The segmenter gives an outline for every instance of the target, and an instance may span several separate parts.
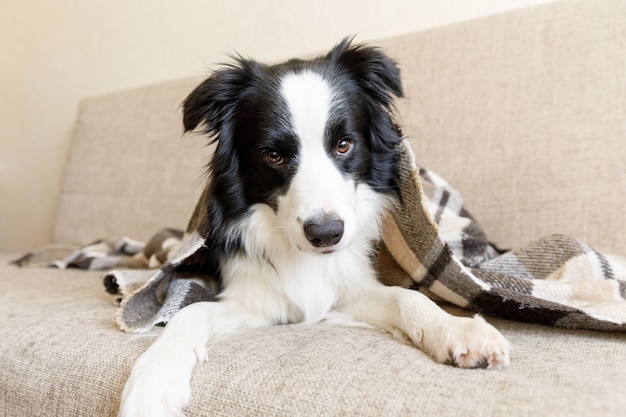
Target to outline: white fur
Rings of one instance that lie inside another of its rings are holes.
[[[338,312],[386,331],[401,339],[410,341],[439,362],[450,361],[461,367],[487,366],[492,369],[507,366],[509,361],[508,343],[497,331],[480,317],[462,318],[451,316],[420,292],[380,285],[370,261],[372,242],[379,238],[382,215],[391,201],[364,184],[355,185],[354,180],[341,173],[327,155],[323,146],[325,124],[333,107],[333,94],[329,85],[317,74],[304,73],[285,77],[282,91],[289,108],[301,148],[298,171],[285,195],[280,197],[277,211],[264,204],[253,205],[250,215],[238,224],[244,245],[243,253],[221,261],[221,272],[225,288],[218,302],[197,303],[184,308],[172,319],[158,339],[136,362],[123,393],[119,417],[185,416],[183,411],[191,399],[190,376],[195,363],[207,359],[206,344],[215,339],[250,328],[284,323],[317,322],[329,317],[336,318]],[[345,230],[341,241],[322,254],[308,242],[303,233],[303,222],[324,213],[331,213],[344,220]]]
[[[319,74],[312,72],[306,72],[299,74],[290,74],[283,79],[281,90],[291,114],[291,121],[301,147],[298,169],[287,195],[280,199],[278,214],[286,228],[290,240],[299,250],[325,252],[329,248],[314,248],[304,236],[302,225],[306,220],[327,214],[333,214],[344,220],[344,237],[332,250],[342,249],[350,243],[356,231],[356,197],[354,181],[340,173],[328,156],[323,145],[326,125],[334,105],[333,94],[329,85]]]

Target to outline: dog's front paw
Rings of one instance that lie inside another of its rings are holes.
[[[509,355],[510,349],[508,341],[492,326],[481,317],[477,315],[472,318],[453,317],[443,328],[432,330],[437,333],[428,338],[425,334],[425,350],[433,356],[436,361],[450,363],[462,368],[480,368],[495,369],[504,368],[510,365]]]
[[[184,353],[178,352],[178,356],[155,354],[155,350],[153,345],[136,363],[126,384],[123,393],[118,417],[185,417],[184,409],[190,404],[192,392],[190,382],[191,369],[195,359],[181,360]]]
[[[471,319],[466,318],[456,326],[456,334],[451,334],[449,338],[449,360],[454,364],[463,368],[479,368],[495,369],[504,368],[510,365],[509,355],[510,349],[508,341],[497,330],[478,315]]]

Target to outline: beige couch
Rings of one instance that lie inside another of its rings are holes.
[[[617,0],[563,2],[381,41],[381,45],[401,63],[407,96],[399,105],[405,132],[411,138],[419,162],[443,175],[466,195],[467,204],[500,247],[515,247],[547,234],[560,232],[578,236],[602,251],[626,254],[626,2]],[[291,325],[251,331],[209,347],[209,362],[197,367],[193,374],[193,400],[188,416],[442,415],[447,416],[623,416],[626,412],[626,334],[565,330],[489,318],[513,344],[511,368],[501,371],[463,370],[434,363],[421,352],[374,330],[310,325]],[[80,110],[57,217],[55,242],[85,243],[97,237],[116,237],[126,234],[143,240],[163,226],[184,227],[203,185],[202,172],[209,151],[204,137],[181,137],[179,103],[199,80],[191,78],[84,101]],[[6,265],[15,253],[0,256],[0,416],[113,416],[130,366],[151,341],[124,334],[112,322],[116,309],[103,291],[100,272],[22,268]]]

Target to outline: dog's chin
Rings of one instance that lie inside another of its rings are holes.
[[[342,250],[346,248],[350,243],[348,239],[344,239],[335,245],[326,247],[316,247],[312,245],[307,241],[306,243],[297,242],[292,242],[297,250],[303,253],[306,253],[314,255],[328,255]]]

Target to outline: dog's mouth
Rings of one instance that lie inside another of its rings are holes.
[[[298,244],[293,244],[298,251],[310,253],[316,255],[329,255],[341,250],[344,248],[344,245],[338,244],[340,245],[335,245],[331,247],[324,247],[322,248],[305,245],[304,247]]]
[[[337,251],[339,248],[332,247],[320,248],[316,248],[306,249],[302,247],[299,245],[295,245],[298,250],[302,252],[311,252],[309,253],[324,255],[331,254]]]

